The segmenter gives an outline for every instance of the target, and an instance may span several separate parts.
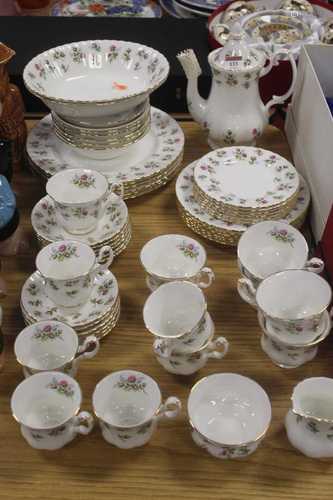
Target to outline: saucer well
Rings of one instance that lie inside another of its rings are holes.
[[[94,282],[94,286],[89,300],[83,306],[69,310],[65,310],[57,307],[44,293],[43,279],[39,273],[35,272],[27,279],[22,288],[21,295],[21,305],[24,312],[35,321],[47,319],[52,320],[52,319],[64,322],[75,328],[84,326],[103,317],[113,306],[117,299],[119,293],[117,280],[111,272],[108,270],[97,274]]]

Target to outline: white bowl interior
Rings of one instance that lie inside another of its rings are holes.
[[[119,100],[151,91],[162,83],[169,73],[169,65],[165,57],[160,53],[152,48],[137,43],[115,40],[97,40],[72,43],[53,48],[36,56],[26,66],[24,72],[24,81],[32,91],[43,97],[65,101],[79,101],[97,103],[103,101]]]
[[[325,377],[315,377],[302,380],[295,388],[292,396],[293,410],[301,414],[326,419],[333,420],[333,379]]]
[[[19,422],[34,429],[47,429],[61,425],[74,416],[79,409],[81,402],[81,391],[77,382],[66,374],[49,371],[36,374],[26,379],[18,385],[13,394],[11,400],[11,408],[15,419]]]
[[[161,403],[161,394],[157,383],[150,377],[141,372],[130,370],[124,370],[109,375],[100,381],[97,385],[93,394],[93,405],[95,414],[102,420],[108,424],[120,427],[131,427],[139,425],[151,419],[157,411]]]
[[[308,246],[304,237],[298,230],[286,223],[275,221],[264,221],[251,226],[241,237],[238,244],[238,257],[247,270],[256,277],[263,279],[272,274],[287,269],[297,269],[301,268],[305,265],[308,255]]]
[[[59,172],[50,178],[46,185],[47,194],[53,198],[57,202],[72,205],[80,203],[89,203],[97,201],[105,195],[108,189],[108,182],[105,176],[95,171],[84,169],[72,169]]]
[[[234,373],[222,373],[208,376],[200,381],[193,387],[188,400],[188,412],[190,420],[195,429],[208,439],[218,444],[233,445],[244,444],[256,440],[266,432],[271,419],[271,406],[269,398],[261,386],[249,378]]]
[[[195,240],[186,236],[169,234],[171,235],[163,235],[155,238],[146,243],[141,252],[141,261],[143,266],[147,272],[168,279],[186,278],[195,276],[205,264],[206,258],[206,253],[203,247]]]
[[[206,304],[204,296],[201,290],[194,284],[187,282],[178,282],[176,281],[162,285],[149,296],[144,306],[143,315],[146,328],[152,333],[157,336],[171,338],[180,336],[192,330],[198,323],[202,317],[206,308]]]
[[[91,271],[96,259],[94,252],[88,245],[76,241],[68,240],[64,240],[47,245],[39,252],[36,259],[36,266],[38,270],[44,277],[52,279],[70,279],[81,276]]]
[[[57,321],[41,321],[22,330],[16,339],[14,347],[16,357],[21,364],[29,368],[39,370],[51,370],[62,367],[66,363],[72,360],[76,353],[78,348],[78,337],[74,330],[67,325]]]
[[[311,272],[302,270],[290,270],[278,273],[268,277],[259,285],[256,296],[258,307],[266,314],[274,318],[283,319],[300,319],[323,312],[329,305],[331,298],[331,289],[328,283],[321,277]]]

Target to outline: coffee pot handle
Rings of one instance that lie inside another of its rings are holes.
[[[262,71],[261,76],[263,76],[269,72],[273,65],[277,64],[278,58],[281,55],[285,55],[289,59],[292,69],[292,81],[291,85],[286,93],[280,96],[273,96],[271,100],[266,103],[265,107],[267,114],[271,107],[277,104],[281,104],[287,100],[291,96],[295,86],[297,74],[297,68],[296,63],[294,57],[292,53],[286,49],[280,49],[277,53],[273,55],[268,66],[264,68],[264,71]]]

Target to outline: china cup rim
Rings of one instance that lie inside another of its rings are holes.
[[[146,94],[148,96],[163,84],[168,77],[170,70],[169,62],[163,54],[157,50],[144,44],[129,41],[119,40],[97,39],[99,40],[83,40],[60,45],[49,49],[38,54],[29,61],[25,67],[23,73],[23,80],[27,90],[41,99],[44,99],[53,103],[79,105],[91,105],[95,104],[100,105],[109,105],[114,103],[123,102]],[[34,90],[29,83],[30,78],[29,78],[28,73],[33,65],[42,57],[46,56],[54,51],[75,46],[94,43],[105,43],[115,43],[129,45],[133,47],[141,47],[144,49],[148,49],[160,58],[166,68],[165,74],[163,78],[159,78],[157,82],[153,85],[148,86],[142,91],[118,98],[83,100],[71,99],[66,99],[48,95],[47,93]]]
[[[230,372],[226,373],[217,373],[204,377],[195,383],[190,392],[187,402],[187,410],[190,426],[208,441],[214,445],[226,447],[238,447],[247,446],[256,443],[264,438],[270,426],[272,419],[272,408],[270,399],[267,393],[264,389],[260,384],[254,380],[250,378],[239,374]],[[189,406],[190,400],[192,395],[199,385],[208,379],[217,376],[235,376],[240,379],[245,379],[250,382],[257,386],[257,387],[265,396],[270,415],[266,425],[263,431],[254,439],[234,444],[225,444],[221,442],[213,440],[205,436],[203,432],[197,428],[193,422],[193,416],[191,418],[191,413],[194,414],[190,410]]]
[[[11,412],[14,419],[20,424],[31,429],[36,430],[45,431],[59,427],[66,424],[68,422],[75,416],[79,413],[82,401],[82,392],[81,388],[79,384],[74,378],[67,374],[57,371],[52,370],[48,371],[45,371],[34,374],[20,382],[15,388],[14,392],[12,393],[10,402]],[[33,427],[22,420],[18,416],[15,412],[14,404],[14,400],[18,388],[24,385],[28,385],[31,381],[37,377],[42,378],[40,377],[55,376],[67,377],[71,384],[75,385],[75,391],[78,397],[78,402],[72,412],[72,415],[68,417],[68,416],[61,421],[55,425],[52,425],[40,427]]]
[[[100,172],[91,169],[79,168],[73,168],[61,171],[56,173],[48,179],[45,186],[46,194],[43,198],[47,196],[51,198],[52,202],[56,204],[61,205],[68,207],[77,206],[88,206],[101,200],[106,194],[108,190],[109,186],[108,180],[104,174]],[[106,186],[104,192],[94,199],[87,202],[86,201],[78,202],[74,201],[69,202],[61,201],[56,200],[54,196],[49,191],[49,185],[51,181],[55,182],[55,177],[58,176],[69,173],[69,174],[74,172],[79,173],[88,172],[98,176],[103,177],[106,181]]]
[[[318,380],[316,381],[325,380],[329,380],[333,383],[333,379],[329,377],[309,377],[297,383],[293,390],[291,397],[292,407],[291,409],[293,413],[297,416],[304,417],[302,418],[318,421],[316,422],[323,423],[332,424],[333,422],[333,416],[330,420],[330,418],[324,418],[311,415],[307,414],[299,409],[295,409],[294,407],[297,389],[304,383],[305,383],[310,380]]]
[[[332,290],[330,286],[325,279],[314,273],[308,270],[302,269],[286,269],[272,274],[265,278],[259,285],[256,292],[256,304],[259,311],[265,316],[273,320],[288,322],[293,322],[307,320],[311,319],[323,314],[327,309],[332,299]],[[259,289],[265,284],[266,280],[272,279],[275,275],[276,276],[291,272],[308,273],[315,279],[320,281],[317,282],[321,282],[325,283],[328,288],[329,293],[328,294],[329,296],[326,305],[322,307],[319,311],[299,318],[281,318],[273,315],[264,310],[259,304],[257,300]]]
[[[207,261],[207,254],[205,249],[202,244],[190,236],[173,233],[169,233],[154,237],[145,243],[140,252],[140,261],[142,266],[148,275],[152,277],[163,279],[167,282],[180,281],[184,281],[194,278],[202,269],[205,265]],[[157,273],[153,273],[149,268],[144,262],[144,254],[150,245],[154,245],[155,242],[160,239],[167,238],[169,237],[173,238],[173,237],[186,239],[190,239],[196,242],[203,256],[203,264],[200,266],[198,266],[198,270],[192,274],[186,273],[181,277],[172,278],[172,277]]]
[[[162,394],[158,384],[154,379],[145,373],[135,370],[127,369],[116,371],[107,375],[98,382],[95,387],[92,396],[92,403],[93,411],[96,417],[103,422],[108,425],[115,428],[122,429],[133,429],[139,427],[152,420],[158,413],[162,405]],[[153,410],[149,412],[149,416],[146,416],[143,420],[138,423],[134,425],[117,425],[112,422],[106,420],[105,417],[102,417],[99,411],[96,407],[96,394],[98,390],[102,385],[102,383],[111,382],[113,378],[119,377],[120,374],[128,374],[132,373],[136,375],[142,375],[157,389],[159,397],[159,402]]]
[[[14,351],[17,362],[23,367],[34,370],[38,370],[38,372],[53,371],[62,368],[66,364],[71,362],[75,359],[79,345],[79,339],[77,334],[73,328],[69,325],[63,322],[56,320],[42,320],[27,326],[19,332],[15,340],[14,347]],[[70,331],[74,339],[75,345],[75,349],[72,356],[64,361],[61,365],[55,367],[44,369],[40,369],[26,362],[22,357],[18,355],[17,351],[17,347],[19,343],[23,341],[23,337],[28,330],[30,336],[33,328],[35,328],[44,324],[49,324],[51,323],[55,323],[61,326]]]

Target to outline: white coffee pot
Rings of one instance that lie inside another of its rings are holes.
[[[177,57],[184,70],[188,80],[187,91],[187,99],[188,109],[195,121],[209,131],[208,142],[213,149],[232,145],[255,145],[257,137],[261,135],[268,123],[270,108],[287,100],[292,93],[295,84],[297,71],[296,64],[292,53],[284,48],[273,54],[259,45],[252,45],[247,41],[245,32],[240,28],[239,24],[235,24],[226,44],[223,48],[218,48],[209,54],[208,59],[212,72],[212,85],[209,97],[206,101],[199,95],[197,83],[201,70],[195,54],[192,49],[181,52]],[[269,73],[273,66],[278,64],[279,59],[289,59],[292,69],[292,83],[287,93],[281,96],[274,96],[266,105],[262,102],[259,92],[259,79]],[[215,28],[219,30],[219,24]]]

